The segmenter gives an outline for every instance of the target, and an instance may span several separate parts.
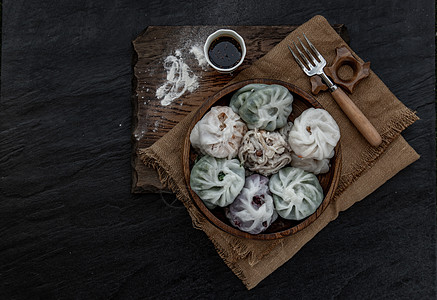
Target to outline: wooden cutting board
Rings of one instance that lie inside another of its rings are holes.
[[[156,172],[152,169],[146,167],[137,156],[137,150],[151,145],[170,130],[190,112],[195,109],[229,82],[240,71],[248,67],[255,61],[265,54],[297,27],[293,25],[284,26],[150,26],[139,35],[133,42],[134,51],[133,62],[134,69],[132,102],[133,106],[132,146],[132,193],[166,192],[159,180]],[[201,50],[208,35],[220,28],[227,28],[235,30],[244,38],[247,49],[247,55],[242,65],[232,74],[221,74],[208,67],[203,66],[190,50],[195,47]],[[167,71],[164,66],[164,60],[171,55],[181,58],[197,78],[198,87],[191,92],[188,91],[168,105],[162,105],[156,94],[157,89],[166,83],[167,77]],[[348,44],[350,42],[347,30],[344,25],[331,25]]]

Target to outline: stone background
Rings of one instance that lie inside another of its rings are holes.
[[[319,1],[129,1],[117,0],[95,1],[3,1],[1,75],[0,134],[0,299],[107,299],[182,298],[186,299],[223,298],[252,299],[263,297],[282,299],[434,299],[436,295],[435,230],[435,56],[434,2],[429,0],[409,1],[355,1],[341,0]],[[400,100],[417,113],[421,119],[402,134],[421,156],[420,160],[409,166],[371,195],[345,212],[323,230],[294,257],[249,292],[222,261],[203,232],[193,229],[187,211],[178,205],[167,206],[157,194],[131,195],[131,120],[132,40],[149,25],[270,25],[301,24],[316,14],[324,15],[331,23],[343,23],[348,27],[352,47],[372,68]]]

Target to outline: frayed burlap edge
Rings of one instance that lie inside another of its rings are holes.
[[[381,135],[382,139],[382,144],[376,148],[370,145],[369,144],[362,154],[359,163],[354,163],[353,166],[354,172],[346,174],[342,174],[334,196],[334,199],[338,198],[344,191],[348,187],[358,179],[362,174],[373,166],[391,143],[401,134],[400,133],[419,119],[415,112],[406,107],[404,109],[400,110],[398,115],[390,120],[386,128]]]
[[[164,188],[168,188],[171,192],[175,194],[180,201],[185,204],[182,199],[187,195],[184,195],[182,191],[178,188],[177,184],[174,180],[169,174],[170,167],[166,163],[165,161],[161,160],[159,156],[150,148],[143,148],[138,150],[138,154],[140,159],[145,165],[154,169],[157,173],[160,181],[163,185]]]

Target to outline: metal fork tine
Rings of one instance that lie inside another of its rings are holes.
[[[306,67],[296,55],[293,51],[291,47],[288,45],[287,45],[290,51],[294,57],[297,62],[300,66],[305,72],[308,72],[308,69]]]
[[[314,67],[311,63],[301,51],[298,47],[294,41],[293,42],[293,43],[298,52],[304,61],[306,62],[310,69]]]
[[[300,38],[298,36],[298,39],[302,47],[306,53],[307,53],[309,58],[313,61],[314,65],[317,65],[319,62],[315,59],[314,55],[310,52],[302,42]]]
[[[381,137],[377,131],[366,117],[345,93],[334,84],[329,77],[325,74],[324,69],[326,65],[326,61],[323,57],[309,40],[305,34],[303,35],[311,50],[307,48],[299,37],[297,37],[302,47],[308,56],[313,61],[314,67],[310,62],[307,57],[299,48],[293,40],[293,44],[303,60],[307,65],[306,67],[289,46],[287,46],[297,62],[303,70],[305,74],[311,77],[316,75],[320,76],[322,80],[327,86],[333,97],[352,122],[372,146],[379,146],[382,141]],[[316,54],[318,61],[313,54]]]
[[[303,70],[305,74],[311,77],[318,75],[327,86],[331,94],[343,111],[372,146],[379,146],[382,141],[381,137],[377,131],[366,117],[345,93],[335,85],[325,73],[323,68],[326,66],[326,61],[323,57],[305,35],[304,33],[303,35],[311,50],[310,50],[305,46],[301,39],[297,37],[302,47],[306,53],[313,62],[314,66],[310,63],[308,59],[305,55],[299,48],[293,40],[293,44],[303,60],[307,65],[306,67],[293,51],[289,45],[287,46],[297,62]],[[311,52],[315,53],[320,61],[318,61]]]
[[[325,59],[322,56],[315,47],[309,40],[305,34],[303,32],[303,35],[311,49],[312,49],[317,56],[320,61],[322,61]]]

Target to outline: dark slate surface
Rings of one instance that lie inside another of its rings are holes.
[[[317,299],[435,299],[435,191],[434,20],[434,2],[429,0],[413,1],[276,1],[239,1],[235,3],[196,1],[186,4],[156,1],[40,1],[3,0],[0,130],[0,299],[57,299],[206,298],[256,298],[260,297]],[[322,14],[332,23],[346,23],[352,40],[351,47],[364,59],[372,62],[372,68],[403,102],[418,113],[421,119],[404,132],[404,138],[421,154],[421,159],[401,172],[370,196],[342,214],[309,243],[292,259],[249,292],[223,263],[204,234],[194,229],[184,208],[167,206],[158,195],[131,195],[130,145],[132,54],[131,42],[147,25],[196,25],[211,24],[266,25],[299,24],[316,14]]]

